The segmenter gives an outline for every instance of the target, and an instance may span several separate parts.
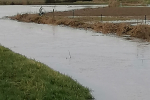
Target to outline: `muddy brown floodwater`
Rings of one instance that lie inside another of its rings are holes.
[[[59,71],[72,77],[85,86],[89,87],[92,91],[92,93],[96,100],[148,100],[150,97],[149,93],[150,93],[150,47],[150,42],[142,42],[141,40],[135,39],[131,40],[127,40],[123,38],[112,35],[105,35],[101,33],[93,33],[95,32],[80,29],[76,29],[67,27],[46,25],[30,23],[25,23],[14,21],[7,19],[0,19],[0,43],[6,47],[7,47],[14,51],[22,54],[42,62],[46,64],[55,70]],[[11,15],[15,14],[18,12],[20,13],[28,9],[32,11],[36,10],[31,6],[19,6],[20,9],[18,9],[18,6],[4,6],[6,7],[1,6],[2,13],[0,13],[0,16]],[[67,6],[63,6],[63,9],[67,8]]]
[[[150,12],[148,11],[150,11],[150,7],[110,7],[112,8],[106,7],[100,7],[98,8],[93,8],[77,9],[75,10],[74,13],[75,16],[101,16],[101,14],[104,16],[146,16],[144,15],[150,16]],[[57,15],[62,16],[72,16],[73,14],[73,12],[71,11],[66,11],[62,12],[55,12],[56,17]],[[49,13],[49,15],[51,15],[54,13]]]

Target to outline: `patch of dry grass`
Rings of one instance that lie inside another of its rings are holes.
[[[117,35],[129,35],[131,30],[132,30],[134,26],[128,25],[130,24],[120,23],[117,28],[117,33],[116,31]]]
[[[137,25],[139,26],[134,26],[130,33],[131,36],[134,37],[145,39],[150,40],[150,26],[146,25]]]
[[[112,23],[102,23],[96,20],[100,20],[99,19],[98,17],[92,18],[94,17],[80,17],[74,18],[70,17],[56,16],[54,18],[51,16],[45,16],[47,15],[40,16],[37,14],[21,14],[23,15],[18,15],[10,17],[12,19],[25,22],[34,22],[40,24],[47,24],[64,25],[69,26],[77,28],[81,28],[88,29],[86,28],[92,29],[97,32],[101,32],[106,34],[109,33],[114,34],[112,33],[119,35],[119,36],[124,35],[130,35],[130,36],[139,38],[143,39],[150,40],[150,26],[146,25],[142,25],[134,26],[124,23],[120,23],[116,24]],[[91,23],[88,22],[91,21]]]

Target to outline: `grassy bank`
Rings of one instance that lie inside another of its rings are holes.
[[[65,75],[63,75],[51,69],[47,66],[41,63],[31,59],[27,59],[26,57],[19,54],[13,52],[7,48],[0,46],[0,94],[0,100],[88,100],[92,98],[91,94],[89,93],[89,89],[82,86],[80,84],[73,80],[69,77]]]
[[[21,14],[23,15],[18,15],[10,17],[11,19],[20,21],[25,22],[32,22],[40,24],[46,24],[63,25],[72,27],[77,28],[91,29],[97,32],[101,32],[105,34],[112,33],[110,34],[115,34],[120,36],[125,35],[129,35],[130,37],[134,37],[147,40],[148,41],[150,41],[150,26],[148,25],[141,25],[133,26],[129,24],[125,23],[117,23],[119,24],[111,23],[102,23],[98,21],[100,21],[100,17],[71,17],[57,16],[53,17],[44,15],[45,16],[40,16],[37,14]],[[113,20],[108,17],[104,18],[107,20]],[[123,20],[125,19],[121,17]],[[115,18],[116,20],[116,17]]]

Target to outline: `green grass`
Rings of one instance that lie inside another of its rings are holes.
[[[19,54],[13,52],[7,48],[0,46],[0,100],[87,100],[92,98],[89,89],[82,86],[77,82],[73,80],[69,77],[58,72],[53,70],[47,66],[41,63],[31,59],[26,58],[26,57]]]

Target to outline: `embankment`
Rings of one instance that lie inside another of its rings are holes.
[[[68,26],[76,28],[78,28],[91,29],[97,32],[101,32],[105,34],[112,33],[110,34],[115,34],[120,36],[123,35],[130,35],[128,36],[144,39],[148,41],[150,41],[150,26],[148,25],[140,25],[134,26],[124,23],[117,23],[119,24],[111,23],[105,23],[95,22],[91,22],[91,23],[86,21],[87,19],[86,20],[83,18],[82,22],[80,18],[80,20],[77,20],[77,18],[72,18],[59,16],[51,17],[46,15],[40,16],[37,14],[21,14],[23,15],[18,15],[10,17],[11,19],[20,21],[25,22],[32,22],[40,24],[46,24],[63,25]]]
[[[29,59],[24,56],[21,55],[13,52],[7,48],[0,46],[0,83],[0,100],[88,100],[93,98],[91,94],[90,93],[89,89],[84,87],[74,80],[67,76],[55,71],[44,64],[43,64],[32,59]]]

